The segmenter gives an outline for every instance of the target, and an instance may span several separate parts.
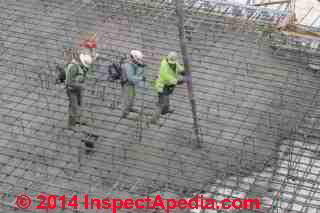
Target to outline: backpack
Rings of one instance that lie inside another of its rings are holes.
[[[121,58],[119,62],[115,62],[109,65],[108,68],[108,76],[107,80],[111,82],[117,81],[121,81],[119,82],[124,83],[126,81],[125,78],[126,75],[125,74],[122,65],[123,65],[126,58],[124,57],[122,58]]]
[[[59,65],[57,63],[56,68],[57,73],[56,80],[56,84],[58,84],[65,83],[66,77],[65,69]]]

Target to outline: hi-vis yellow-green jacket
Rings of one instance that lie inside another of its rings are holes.
[[[156,79],[155,86],[157,92],[163,92],[164,87],[167,86],[172,85],[176,85],[179,79],[179,74],[185,69],[178,63],[176,63],[176,70],[172,70],[169,65],[165,57],[161,61],[160,65],[160,69],[158,78]]]

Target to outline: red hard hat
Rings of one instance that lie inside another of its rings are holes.
[[[96,48],[96,40],[86,40],[81,44],[80,45],[81,47],[90,48],[90,49],[95,48]]]

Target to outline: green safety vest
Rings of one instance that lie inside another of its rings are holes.
[[[160,92],[163,90],[164,86],[175,85],[176,85],[178,81],[178,77],[181,72],[182,72],[184,68],[178,63],[176,63],[176,69],[175,71],[171,69],[166,59],[167,58],[165,58],[161,60],[159,75],[155,82],[155,87],[158,92]]]

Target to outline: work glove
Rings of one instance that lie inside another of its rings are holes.
[[[180,75],[177,81],[177,85],[180,85],[184,83],[185,82],[184,79],[186,78]]]
[[[187,74],[185,71],[180,72],[181,75],[184,76]]]
[[[158,93],[163,93],[164,88],[163,90],[163,88],[159,88],[158,91]]]
[[[177,84],[180,85],[184,83],[184,80],[178,80]]]

